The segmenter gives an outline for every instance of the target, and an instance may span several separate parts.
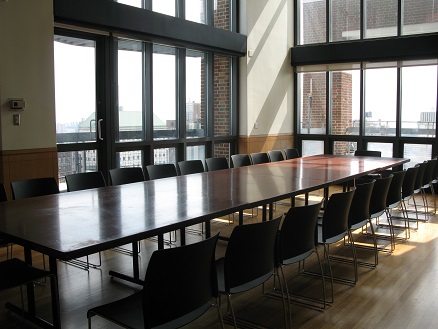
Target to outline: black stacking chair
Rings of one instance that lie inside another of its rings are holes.
[[[222,318],[217,300],[218,294],[218,287],[215,263],[215,248],[218,235],[196,243],[179,247],[157,250],[153,252],[148,265],[142,290],[122,299],[90,309],[87,313],[89,328],[91,328],[91,318],[96,315],[100,316],[125,328],[179,328],[195,320],[203,314],[212,306],[216,307],[220,324],[223,329]]]
[[[5,187],[3,183],[0,183],[0,202],[8,201],[7,195]]]
[[[105,187],[106,183],[103,174],[99,170],[94,172],[90,172],[70,174],[65,176],[67,187],[67,192],[71,192],[85,190],[95,188]],[[86,257],[86,262],[79,259],[72,259],[65,262],[71,265],[87,270],[91,267],[94,268],[100,268],[102,263],[100,251],[98,254],[99,259],[99,263],[90,263],[88,254]]]
[[[109,172],[110,179],[113,186],[126,184],[144,181],[145,179],[143,171],[141,167],[128,167],[126,168],[120,168],[110,169]]]
[[[5,187],[3,183],[0,183],[0,202],[3,202],[8,201]],[[9,251],[9,244],[7,240],[2,238],[0,238],[0,246],[6,246],[7,250],[7,256],[8,260],[11,256],[12,258],[12,251],[13,250]]]
[[[166,178],[170,177],[174,177],[178,175],[176,168],[174,164],[155,164],[153,165],[148,165],[146,168],[147,173],[150,180]]]
[[[435,194],[432,182],[434,178],[435,177],[433,177],[437,161],[437,159],[426,160],[426,164],[422,182],[421,192],[424,197],[423,197],[425,209],[425,214],[434,215],[435,211],[430,212],[429,209],[429,204],[426,195],[427,190],[430,189],[433,197],[435,200]]]
[[[286,158],[286,160],[297,158],[301,157],[297,149],[295,148],[287,148],[283,150]]]
[[[56,179],[53,177],[46,177],[42,178],[36,178],[30,179],[18,180],[11,182],[12,194],[14,200],[19,200],[34,197],[55,194],[59,193],[59,188]]]
[[[284,160],[284,156],[282,151],[280,150],[271,150],[267,152],[269,157],[269,161],[271,162],[275,162],[282,161]]]
[[[252,153],[250,154],[251,162],[253,165],[266,163],[270,162],[268,154],[264,152],[260,152],[258,153]]]
[[[436,212],[436,196],[434,184],[435,186],[438,182],[438,162],[437,162],[435,166],[434,171],[432,177],[433,179],[431,183],[432,183],[433,191],[432,189],[433,195],[434,205],[434,209]],[[438,157],[433,158],[438,161]]]
[[[99,171],[94,172],[90,172],[70,174],[65,176],[67,187],[67,192],[70,192],[102,187],[107,186],[103,174]]]
[[[414,205],[414,210],[416,218],[414,219],[416,222],[416,229],[418,229],[418,211],[416,203],[414,196],[416,177],[418,172],[419,167],[415,166],[407,169],[403,182],[402,189],[402,206],[405,213],[407,219],[408,231],[408,239],[410,236],[410,230],[411,228],[409,224],[410,220],[408,214],[408,210],[407,205],[412,198]]]
[[[55,295],[51,295],[51,303],[58,303],[57,279],[55,275],[45,270],[40,269],[27,264],[23,261],[16,258],[13,258],[0,262],[0,291],[3,291],[14,288],[19,286],[21,295],[21,304],[24,320],[26,316],[24,312],[25,308],[22,285],[33,284],[34,281],[41,281],[48,277],[52,280],[52,285],[54,288]]]
[[[202,160],[185,160],[183,161],[179,161],[177,167],[179,171],[180,175],[186,175],[190,174],[201,173],[205,171],[204,166]]]
[[[417,175],[415,180],[413,201],[416,206],[417,212],[418,215],[418,204],[417,204],[415,199],[415,195],[418,194],[420,195],[422,199],[423,209],[424,218],[419,218],[417,215],[418,219],[418,220],[425,221],[427,220],[426,206],[426,201],[422,192],[423,181],[423,177],[425,172],[426,167],[426,163],[424,161],[423,163],[419,163],[415,165],[418,169]]]
[[[246,166],[250,166],[251,164],[251,160],[248,154],[236,154],[231,156],[231,160],[232,168],[236,168]]]
[[[319,213],[323,201],[310,205],[290,208],[286,214],[278,234],[278,240],[276,252],[276,268],[278,268],[283,280],[283,286],[286,290],[287,300],[291,303],[295,303],[306,307],[317,308],[312,302],[324,305],[318,308],[325,308],[326,294],[324,273],[315,238],[316,227]],[[322,280],[322,299],[316,299],[293,292],[289,291],[283,268],[288,265],[298,263],[310,257],[314,253],[316,254],[321,273],[320,277]],[[291,316],[289,306],[289,319]]]
[[[229,165],[227,159],[224,157],[217,157],[213,158],[209,158],[205,159],[205,171],[214,171],[218,170],[229,169]]]
[[[280,223],[281,217],[268,221],[251,224],[236,226],[233,230],[230,236],[225,254],[226,255],[216,261],[218,277],[219,292],[227,296],[228,309],[230,313],[227,317],[227,321],[231,316],[231,323],[237,329],[237,318],[231,300],[232,295],[249,290],[261,285],[274,275],[275,269],[274,255],[278,228]],[[285,304],[285,300],[283,297],[283,303],[286,328],[287,326],[287,314]]]
[[[381,157],[381,151],[363,150],[357,150],[354,152],[354,156],[364,156],[377,157]]]

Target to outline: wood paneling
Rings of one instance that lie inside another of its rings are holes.
[[[280,134],[278,135],[268,135],[246,136],[239,136],[238,149],[240,153],[245,153],[247,154],[259,152],[266,152],[270,150],[290,148],[294,147],[294,136],[291,134]]]

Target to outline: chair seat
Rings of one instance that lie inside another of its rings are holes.
[[[348,233],[348,231],[343,232],[335,236],[333,236],[329,238],[325,241],[323,241],[322,236],[322,225],[318,224],[317,226],[318,236],[318,244],[325,244],[323,243],[329,244],[337,242],[344,238]]]
[[[0,262],[0,291],[25,284],[34,280],[37,280],[50,275],[51,274],[47,271],[33,267],[20,260],[16,258],[11,259]]]

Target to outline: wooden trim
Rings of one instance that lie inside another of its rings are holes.
[[[289,148],[294,147],[294,134],[279,134],[277,135],[268,135],[246,136],[239,136],[238,147],[239,153],[245,153],[247,154],[259,152],[266,152],[270,150],[279,149]]]

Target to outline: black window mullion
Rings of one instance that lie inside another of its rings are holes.
[[[178,139],[186,140],[187,129],[186,128],[186,49],[176,48],[176,83],[177,113],[176,113],[178,132]],[[177,147],[176,161],[180,161],[185,159],[185,146],[184,150],[179,147]]]
[[[143,112],[144,110],[143,122],[145,138],[146,142],[152,143],[154,139],[153,136],[154,132],[153,123],[153,59],[153,44],[149,43],[143,43],[143,81],[144,79],[143,88]],[[153,146],[146,149],[148,150],[143,149],[143,167],[147,164],[153,164],[154,155]]]
[[[204,81],[204,101],[205,111],[204,109],[205,123],[206,137],[214,138],[215,134],[214,127],[214,69],[214,53],[207,53],[205,58]]]

